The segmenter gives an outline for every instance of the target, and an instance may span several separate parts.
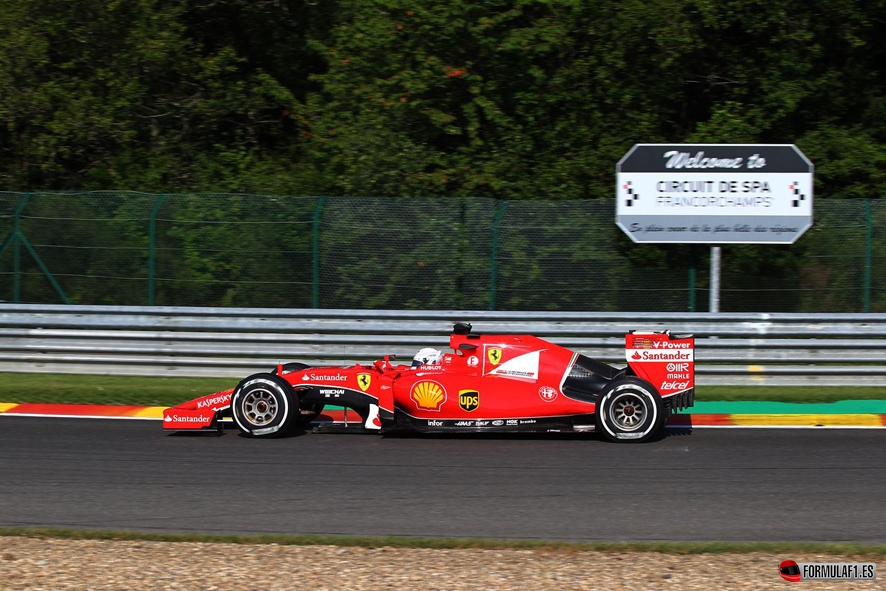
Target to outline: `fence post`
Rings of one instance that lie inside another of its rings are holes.
[[[871,200],[865,198],[866,239],[863,292],[864,296],[863,313],[869,313],[871,304],[872,270],[873,229],[873,220]]]
[[[148,264],[148,291],[147,306],[153,306],[155,302],[155,253],[156,231],[156,217],[167,195],[163,194],[158,196],[150,214],[149,223],[149,241]]]
[[[312,308],[319,308],[320,276],[320,254],[319,250],[320,238],[320,224],[322,211],[325,204],[326,197],[321,196],[318,201],[313,217],[312,234]]]
[[[467,198],[460,198],[459,225],[458,235],[456,247],[457,251],[456,255],[457,259],[455,274],[455,296],[454,301],[457,309],[462,309],[464,300],[464,283],[465,253],[467,245],[467,211],[466,213]]]
[[[697,252],[696,245],[692,244],[690,248],[689,288],[688,286],[689,291],[688,312],[696,312],[696,262]]]
[[[502,201],[498,204],[495,217],[493,222],[492,235],[491,260],[490,291],[489,310],[494,311],[496,307],[497,271],[497,261],[499,234],[499,229],[501,221],[507,208],[507,201]]]
[[[23,196],[14,214],[13,243],[13,302],[18,304],[20,299],[21,279],[21,217],[24,208],[30,197],[30,193],[23,194]]]

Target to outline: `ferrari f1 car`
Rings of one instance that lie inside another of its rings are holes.
[[[276,437],[314,422],[328,404],[353,410],[359,417],[360,429],[381,432],[407,430],[429,433],[458,432],[561,432],[596,431],[612,441],[643,442],[655,436],[664,426],[670,414],[694,404],[694,337],[676,336],[666,332],[629,332],[625,338],[625,368],[616,367],[531,335],[475,335],[468,323],[457,323],[449,339],[452,352],[444,354],[439,364],[415,366],[397,364],[390,356],[367,365],[310,367],[300,363],[280,364],[271,371],[247,376],[232,390],[211,394],[165,410],[163,426],[168,430],[221,429],[221,422],[229,416],[242,433],[255,437]]]

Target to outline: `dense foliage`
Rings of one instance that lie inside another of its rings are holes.
[[[57,301],[60,290],[81,303],[144,303],[225,305],[320,306],[393,307],[496,307],[511,309],[686,309],[688,276],[702,291],[707,286],[705,250],[682,245],[635,245],[614,228],[608,211],[587,223],[586,200],[612,200],[615,162],[636,142],[796,143],[815,164],[816,197],[877,199],[886,192],[886,0],[628,0],[593,2],[581,0],[82,0],[5,0],[0,3],[0,192],[0,233],[0,275],[17,283],[0,287],[0,300]],[[886,309],[879,287],[881,209],[858,199],[847,209],[816,209],[815,229],[791,247],[733,246],[723,258],[724,290],[733,289],[732,310],[864,311]],[[27,197],[42,191],[115,191],[81,198]],[[248,193],[281,196],[336,196],[327,203],[282,198],[246,199]],[[409,213],[391,198],[434,198]],[[342,198],[383,196],[391,210]],[[12,230],[21,216],[23,236],[35,244],[40,261]],[[385,260],[387,279],[381,281],[366,255]],[[47,282],[41,261],[60,279],[59,289]],[[775,309],[766,288],[787,294]]]
[[[886,3],[882,0],[719,0],[626,0],[603,2],[576,0],[406,0],[77,0],[6,0],[0,6],[0,187],[5,190],[127,189],[156,192],[206,191],[296,194],[415,196],[442,195],[569,199],[611,197],[614,162],[635,142],[716,142],[797,143],[815,163],[819,197],[879,197],[886,185],[886,43]]]

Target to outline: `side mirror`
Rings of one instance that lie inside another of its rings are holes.
[[[470,323],[459,322],[454,324],[453,333],[459,335],[466,335],[471,332],[472,326]]]

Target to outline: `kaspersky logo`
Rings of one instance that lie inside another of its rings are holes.
[[[226,393],[203,400],[197,403],[197,409],[219,405],[226,405],[230,403],[232,392],[226,392]]]

